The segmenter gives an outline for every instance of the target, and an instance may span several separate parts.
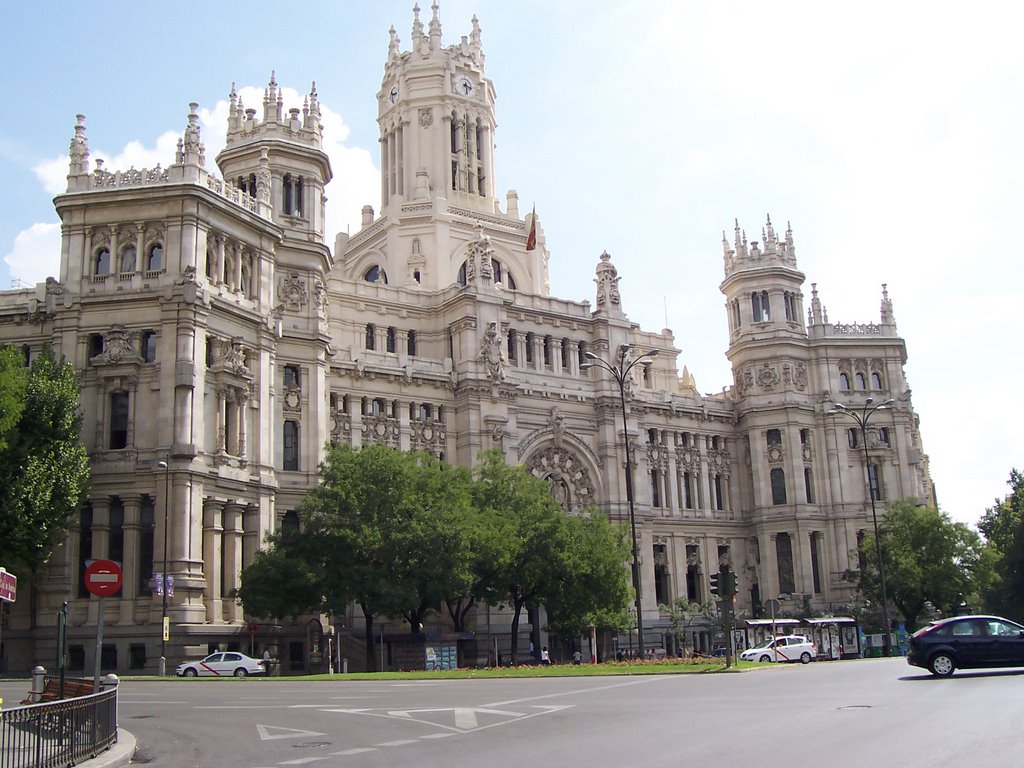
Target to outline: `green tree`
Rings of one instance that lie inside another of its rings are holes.
[[[1008,481],[1012,492],[1001,502],[997,499],[994,506],[988,509],[979,522],[979,527],[987,543],[982,572],[984,576],[979,587],[983,603],[987,609],[1018,621],[1024,621],[1024,474],[1013,468]]]
[[[565,637],[576,638],[586,634],[592,625],[598,630],[617,629],[629,623],[628,606],[633,594],[625,564],[630,554],[622,526],[612,524],[604,517],[592,513],[588,516],[566,516],[564,520],[564,546],[560,560],[561,577],[553,581],[545,597],[549,628]]]
[[[468,475],[464,471],[453,469],[424,454],[410,454],[375,444],[358,449],[342,445],[332,447],[321,467],[321,483],[308,493],[302,507],[302,533],[296,550],[318,574],[324,609],[340,614],[351,599],[359,604],[366,620],[366,653],[371,670],[375,661],[373,627],[375,616],[402,617],[408,621],[411,631],[417,631],[426,613],[449,597],[467,592],[471,583],[469,547],[465,530],[468,502]]]
[[[33,362],[25,378],[23,393],[23,406],[14,426],[5,432],[0,450],[0,561],[10,570],[25,569],[32,583],[52,549],[65,535],[71,515],[78,510],[86,495],[89,477],[88,455],[81,441],[81,419],[79,415],[79,384],[71,364],[56,359],[48,347]],[[10,369],[10,352],[5,352],[0,368],[0,389],[18,386],[18,377]],[[12,412],[10,388],[0,394],[0,424],[10,423]]]
[[[513,663],[517,662],[519,624],[523,607],[542,604],[557,588],[567,566],[564,555],[569,546],[564,511],[551,496],[547,483],[533,476],[522,466],[507,465],[500,451],[490,451],[482,455],[475,472],[472,488],[472,502],[479,514],[488,519],[493,527],[491,561],[479,563],[479,592],[490,604],[509,604],[513,612],[511,632],[511,656]]]
[[[25,404],[25,392],[27,384],[27,374],[22,356],[11,346],[0,347],[0,453],[6,450],[8,437],[20,420]]]
[[[678,597],[669,605],[659,605],[660,612],[668,615],[669,625],[669,633],[674,639],[676,648],[685,652],[687,645],[685,630],[695,624],[698,618],[702,618],[701,626],[710,625],[716,621],[715,605],[710,601],[700,603],[685,597]]]
[[[267,538],[267,548],[257,552],[252,561],[242,572],[240,586],[235,596],[244,607],[246,613],[259,618],[266,618],[280,621],[286,618],[294,619],[305,613],[318,612],[323,606],[324,596],[320,575],[303,555],[298,534],[279,533]]]
[[[973,591],[973,574],[978,564],[982,547],[980,537],[966,525],[954,522],[944,513],[932,508],[918,507],[906,501],[898,501],[889,505],[879,526],[879,530],[888,596],[903,616],[909,630],[915,629],[926,602],[930,602],[945,613],[953,613],[962,600]],[[880,590],[874,534],[866,534],[862,542],[861,590],[875,600],[880,600]]]

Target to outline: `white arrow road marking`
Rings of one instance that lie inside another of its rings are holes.
[[[256,727],[261,741],[294,738],[309,736],[327,736],[323,733],[306,730],[256,724]]]

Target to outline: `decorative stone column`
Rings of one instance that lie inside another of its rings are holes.
[[[237,502],[229,502],[224,506],[223,519],[223,574],[224,582],[220,594],[225,597],[240,586],[240,576],[242,565],[242,513],[245,506]],[[242,618],[241,610],[235,600],[229,598],[225,605],[226,620],[230,623],[239,623]]]
[[[222,575],[223,515],[225,502],[214,499],[204,499],[203,508],[203,554],[205,579],[206,583],[204,601],[206,609],[206,622],[211,623],[220,623],[224,620],[223,613],[222,586],[221,581]]]

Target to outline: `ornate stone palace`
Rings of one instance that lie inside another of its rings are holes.
[[[791,596],[794,605],[834,610],[853,598],[858,536],[871,526],[868,474],[881,513],[888,499],[933,503],[928,465],[904,373],[906,353],[884,285],[877,323],[833,325],[812,283],[808,305],[792,232],[764,224],[760,241],[749,241],[739,226],[723,244],[723,292],[734,384],[717,395],[698,393],[670,331],[648,332],[629,320],[616,268],[607,252],[596,259],[594,303],[550,296],[547,243],[535,215],[521,212],[515,191],[500,197],[494,185],[495,87],[486,76],[478,22],[460,42],[444,46],[436,5],[428,23],[415,16],[408,52],[392,29],[379,102],[381,211],[365,206],[360,232],[328,238],[324,189],[331,178],[315,86],[300,105],[287,105],[273,76],[260,105],[245,105],[232,88],[225,149],[209,164],[194,103],[171,164],[146,170],[112,170],[91,162],[83,116],[71,140],[67,190],[54,201],[63,226],[59,279],[0,294],[0,339],[33,357],[49,344],[77,368],[93,480],[87,503],[51,559],[34,597],[16,602],[2,634],[8,670],[23,670],[54,658],[56,612],[66,600],[71,667],[92,656],[99,601],[82,584],[85,561],[108,557],[124,564],[124,589],[105,601],[104,671],[155,671],[160,657],[162,598],[153,594],[166,545],[172,585],[168,665],[219,646],[250,650],[246,616],[230,595],[267,532],[301,523],[298,511],[328,442],[381,443],[469,466],[484,449],[497,448],[547,481],[569,514],[587,507],[626,523],[625,445],[633,460],[644,618],[649,645],[661,645],[666,623],[657,606],[680,596],[708,600],[710,575],[729,562],[738,575],[740,613],[770,597]],[[256,633],[255,648],[276,645],[287,669],[313,668],[320,632],[301,622]],[[628,428],[623,435],[619,385],[601,368],[582,368],[587,352],[613,361],[624,344],[635,354],[658,350],[650,365],[636,365],[627,384]],[[854,422],[825,414],[836,402],[861,406],[867,398],[896,400],[867,430],[867,460]],[[480,608],[474,624],[482,661],[496,639],[507,648],[509,620],[499,609]],[[334,618],[337,639],[356,668],[362,653],[360,613]]]

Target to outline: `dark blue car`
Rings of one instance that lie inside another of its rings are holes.
[[[928,669],[936,677],[950,677],[956,669],[1024,666],[1024,626],[998,616],[975,615],[954,617],[936,621],[918,631],[909,639],[906,657],[908,664]]]

